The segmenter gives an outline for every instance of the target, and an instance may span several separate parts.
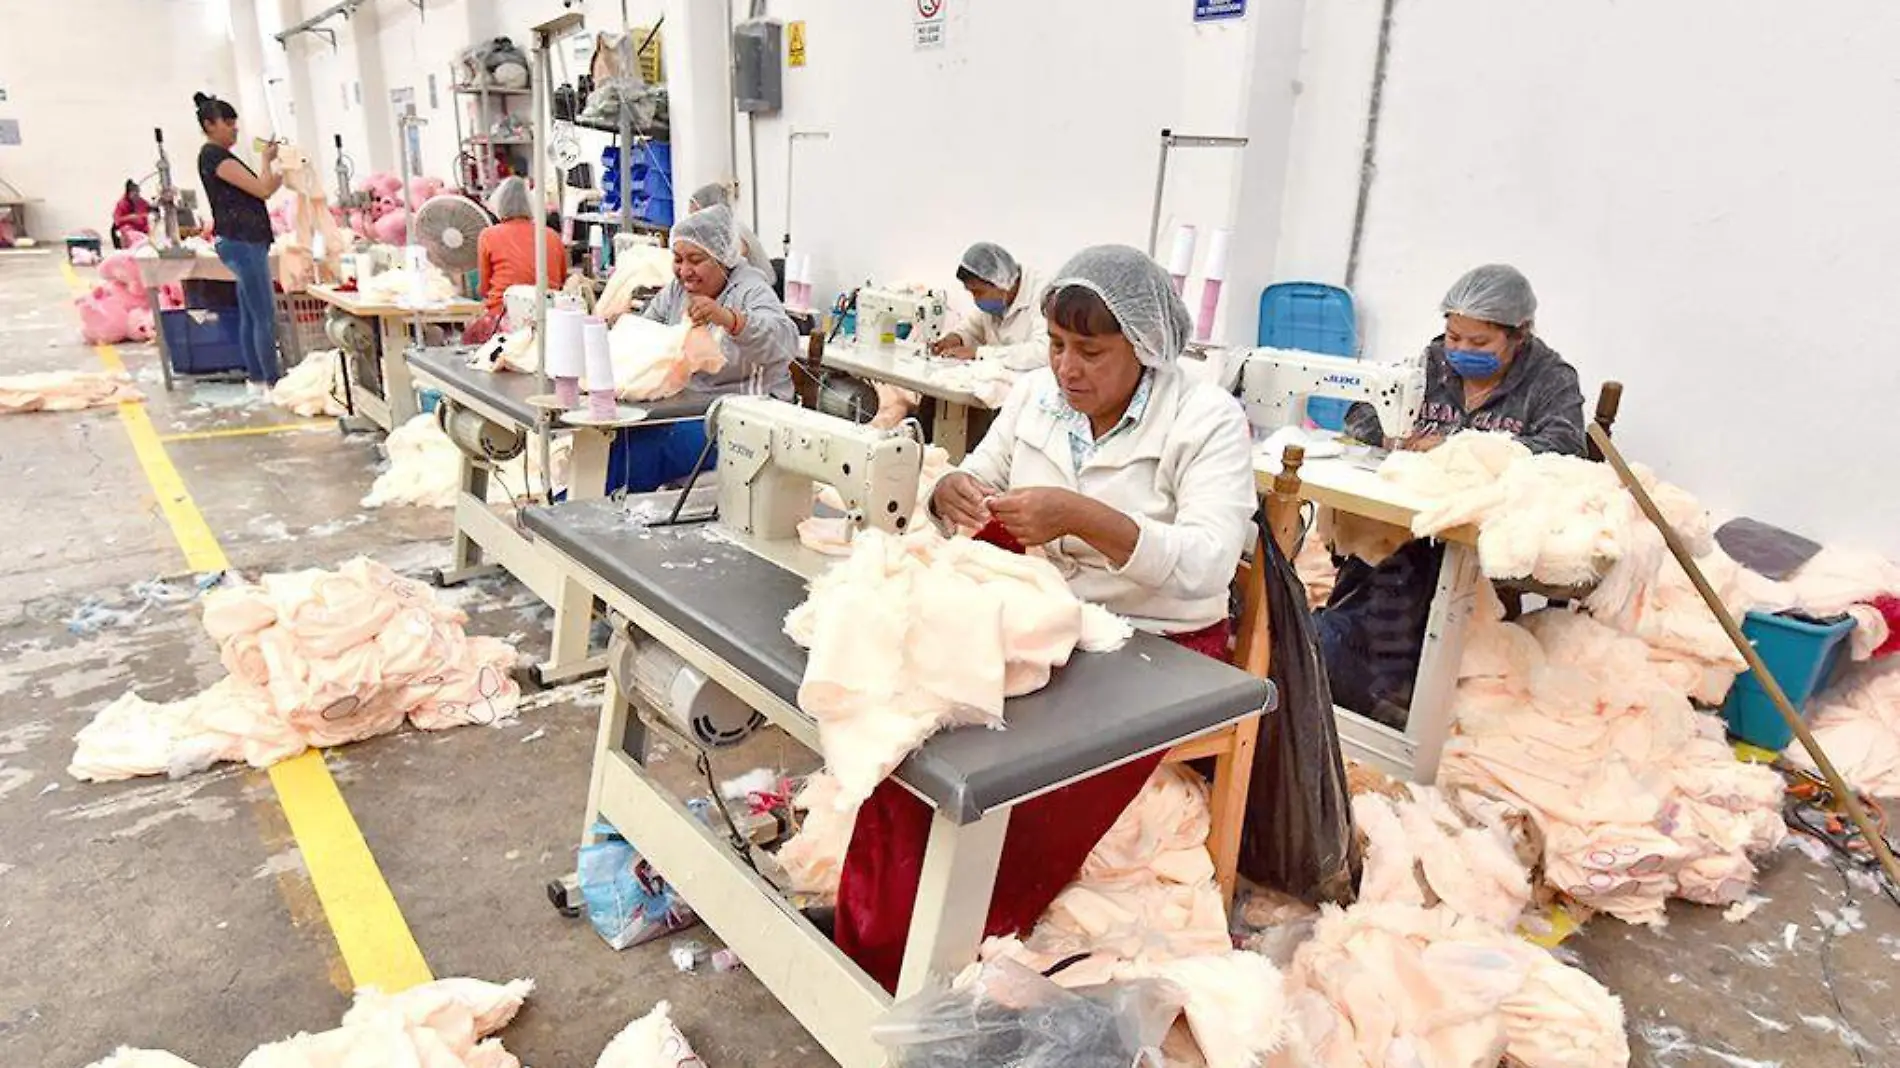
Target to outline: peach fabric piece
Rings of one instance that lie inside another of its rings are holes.
[[[840,806],[837,800],[841,787],[835,776],[821,770],[811,775],[793,801],[794,808],[803,814],[798,832],[777,851],[776,860],[786,873],[791,891],[833,901],[837,898],[844,859],[855,824],[858,805],[852,804]]]
[[[1004,699],[1040,690],[1086,639],[1102,642],[1112,637],[1099,627],[1086,628],[1083,608],[1052,564],[964,538],[946,539],[929,527],[898,537],[873,529],[858,533],[849,555],[812,583],[809,598],[786,616],[785,633],[811,653],[799,692],[799,706],[817,721],[826,766],[840,784],[836,807],[859,805],[904,757],[940,728],[973,725],[1002,728]],[[940,640],[948,632],[960,636],[954,644]]]
[[[520,1062],[490,1035],[509,1024],[534,987],[529,979],[497,984],[466,978],[449,978],[430,982],[390,996],[369,988],[360,989],[338,1028],[318,1033],[306,1033],[258,1047],[241,1062],[238,1068],[355,1068],[406,1066],[410,1068],[520,1068]],[[90,1068],[193,1068],[188,1062],[163,1052],[123,1049]]]
[[[181,774],[221,761],[240,761],[262,768],[314,747],[339,745],[395,730],[406,720],[425,731],[510,718],[521,696],[512,675],[516,651],[502,640],[464,633],[465,613],[437,602],[427,587],[360,556],[333,572],[315,569],[262,576],[261,582],[213,590],[204,600],[204,622],[230,675],[202,693],[176,702],[152,704],[129,692],[102,710],[78,735],[69,775],[99,782],[160,773]]]
[[[1892,657],[1854,668],[1842,681],[1813,700],[1816,707],[1809,724],[1816,740],[1849,783],[1882,799],[1900,797],[1900,657]],[[1798,741],[1783,752],[1796,766],[1819,772],[1805,748]]]
[[[722,347],[709,328],[693,326],[688,319],[671,326],[635,315],[622,315],[609,333],[617,394],[626,401],[649,401],[669,398],[683,392],[695,373],[713,374],[725,368],[726,359]]]
[[[1494,597],[1474,620],[1452,708],[1457,724],[1440,760],[1439,784],[1447,790],[1472,789],[1530,812],[1546,839],[1545,878],[1550,885],[1589,906],[1634,923],[1662,925],[1667,897],[1724,905],[1740,901],[1754,881],[1751,855],[1777,847],[1786,833],[1780,814],[1782,779],[1770,768],[1739,763],[1726,743],[1720,719],[1696,711],[1678,686],[1652,665],[1649,647],[1582,614],[1550,609],[1525,617],[1521,625],[1504,623]]]
[[[690,1044],[670,1018],[670,1003],[661,1000],[647,1015],[630,1023],[609,1042],[602,1052],[594,1068],[706,1068],[705,1062],[695,1054]]]
[[[462,452],[442,431],[433,413],[421,413],[400,426],[384,440],[389,465],[376,478],[369,493],[360,502],[361,507],[373,509],[395,504],[442,509],[454,506],[460,490]],[[533,438],[521,454],[492,468],[487,497],[491,503],[507,503],[519,495],[540,496],[544,487],[537,446]],[[572,446],[571,435],[556,436],[549,449],[556,488],[565,487]]]
[[[0,414],[45,411],[74,411],[144,400],[144,395],[130,384],[130,377],[100,372],[70,371],[53,371],[0,377]]]
[[[1528,873],[1518,859],[1511,834],[1497,808],[1472,806],[1469,819],[1435,788],[1410,784],[1408,799],[1401,801],[1373,792],[1352,798],[1354,822],[1368,839],[1360,899],[1425,906],[1442,904],[1452,911],[1499,929],[1512,929],[1532,898]]]
[[[1411,530],[1421,538],[1470,523],[1479,526],[1477,546],[1482,571],[1493,579],[1531,579],[1562,587],[1597,584],[1589,599],[1593,610],[1614,613],[1655,580],[1667,552],[1660,535],[1642,514],[1609,465],[1557,454],[1534,454],[1508,434],[1465,431],[1429,452],[1397,452],[1382,463],[1379,475],[1430,502],[1415,518]],[[1712,547],[1708,517],[1698,501],[1681,489],[1661,481],[1640,464],[1631,467],[1693,552],[1700,556]]]

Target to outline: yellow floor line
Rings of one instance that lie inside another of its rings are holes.
[[[272,782],[352,982],[395,992],[432,979],[432,974],[360,830],[319,752],[313,751],[270,768]],[[118,406],[119,417],[173,534],[193,571],[226,570],[226,555],[198,509],[141,402],[125,402]],[[112,345],[98,345],[94,350],[109,372],[123,373],[124,363]],[[69,263],[61,264],[66,281],[78,293],[85,289]]]
[[[310,421],[298,423],[275,424],[267,426],[243,427],[181,432],[159,436],[158,440],[163,443],[209,440],[323,430],[335,430],[336,424],[331,421]]]

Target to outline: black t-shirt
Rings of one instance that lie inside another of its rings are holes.
[[[215,172],[224,160],[235,160],[249,172],[249,168],[229,150],[206,141],[198,158],[198,170],[213,217],[216,236],[244,242],[270,244],[274,237],[267,207],[263,200],[219,177]]]

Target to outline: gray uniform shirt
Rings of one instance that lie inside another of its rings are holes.
[[[1585,456],[1583,400],[1576,371],[1535,335],[1508,370],[1496,390],[1473,412],[1465,411],[1464,384],[1446,361],[1442,335],[1427,346],[1426,391],[1415,433],[1448,437],[1463,429],[1503,432],[1511,435],[1535,452]],[[1343,429],[1358,440],[1381,443],[1385,435],[1374,408],[1361,402],[1349,408]]]
[[[726,287],[717,299],[718,304],[738,311],[746,320],[739,335],[722,335],[722,347],[728,362],[720,372],[695,374],[688,387],[696,392],[733,393],[741,391],[756,370],[764,368],[763,385],[768,394],[787,401],[793,396],[789,368],[798,350],[798,333],[765,276],[745,262],[730,271]],[[650,301],[641,314],[646,318],[675,326],[683,319],[690,299],[680,282],[675,278]]]

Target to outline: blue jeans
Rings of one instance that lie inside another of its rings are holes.
[[[237,241],[221,237],[216,242],[218,257],[235,275],[239,310],[239,343],[249,380],[273,385],[280,376],[275,337],[275,316],[274,287],[270,272],[268,244]]]
[[[630,493],[652,492],[670,483],[682,481],[691,475],[707,441],[704,420],[692,419],[679,422],[624,429],[610,456],[608,492],[623,488]],[[717,449],[707,454],[704,471],[715,470],[717,463]]]

